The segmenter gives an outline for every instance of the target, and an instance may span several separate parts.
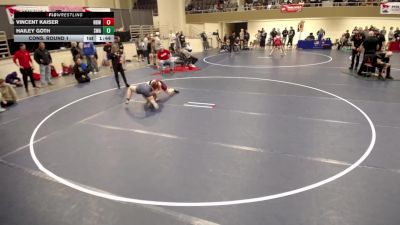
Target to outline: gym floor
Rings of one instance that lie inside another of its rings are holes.
[[[169,97],[162,95],[158,112],[146,107],[142,96],[136,96],[128,106],[124,104],[125,89],[118,90],[112,76],[98,79],[87,85],[77,85],[24,100],[0,115],[0,174],[2,183],[0,187],[0,224],[77,225],[101,224],[105,225],[204,224],[254,225],[258,224],[323,225],[398,225],[400,221],[400,139],[400,82],[367,80],[348,75],[349,54],[333,50],[310,51],[292,50],[283,58],[277,53],[270,58],[268,52],[254,51],[219,55],[215,52],[198,55],[200,71],[161,76],[153,75],[154,69],[144,68],[127,71],[128,82],[135,84],[157,78],[164,79],[168,86],[179,89],[182,93]],[[392,76],[400,78],[399,54],[392,57]]]

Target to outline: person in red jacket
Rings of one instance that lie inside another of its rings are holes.
[[[166,49],[162,46],[161,47],[157,54],[157,57],[159,61],[159,65],[161,72],[162,73],[163,73],[164,67],[165,65],[169,65],[170,69],[170,73],[174,73],[174,63],[172,59],[171,61],[171,55],[170,51]]]
[[[26,92],[28,92],[28,77],[29,77],[33,87],[36,88],[35,82],[33,78],[33,67],[32,58],[31,60],[30,54],[26,49],[26,45],[22,43],[18,46],[20,46],[20,50],[16,51],[13,57],[13,62],[18,66],[23,77],[23,81],[25,88]]]

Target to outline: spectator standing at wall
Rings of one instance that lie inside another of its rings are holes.
[[[287,38],[289,32],[286,27],[285,28],[282,32],[282,38],[283,46],[287,45],[286,44]]]
[[[150,62],[150,56],[151,50],[150,41],[149,43],[148,35],[146,34],[143,39],[143,40],[146,50],[144,53],[144,55],[147,59],[147,61],[148,65],[152,64]]]
[[[383,32],[381,31],[382,32],[377,32],[376,36],[377,36],[378,41],[378,45],[377,49],[378,51],[382,51],[383,46],[385,46],[385,36]]]
[[[239,35],[240,43],[240,49],[243,49],[244,45],[244,35],[245,33],[243,28],[241,28],[240,31]]]
[[[383,27],[381,31],[381,32],[386,38],[387,30],[386,32],[386,27]]]
[[[321,28],[321,29],[317,31],[317,34],[319,43],[321,43],[323,38],[324,38],[325,34],[325,32],[323,28]]]
[[[186,38],[183,33],[184,32],[180,31],[179,38],[180,44],[180,48],[182,48],[186,47]]]
[[[152,62],[154,66],[157,66],[157,57],[156,59],[157,55],[156,46],[156,41],[155,36],[154,38],[151,34],[151,39],[149,44],[150,50],[150,55]]]
[[[90,82],[89,72],[86,64],[82,63],[80,58],[78,57],[76,58],[75,59],[75,64],[73,68],[74,74],[76,79],[78,83],[83,83]]]
[[[388,33],[388,41],[390,42],[394,40],[394,33],[393,29],[395,28],[391,27],[390,28],[390,29]]]
[[[46,49],[45,48],[45,44],[44,42],[40,42],[39,44],[39,48],[37,49],[36,50],[34,54],[34,60],[39,64],[40,68],[41,81],[42,85],[44,85],[46,81],[48,85],[53,85],[51,81],[50,80],[50,76],[52,60],[50,52]]]
[[[266,45],[266,42],[267,34],[264,29],[263,27],[260,33],[260,47],[264,49]]]
[[[169,36],[170,42],[169,50],[172,52],[176,51],[175,50],[175,48],[176,38],[177,38],[175,33],[173,32],[171,32]]]
[[[236,35],[235,32],[231,32],[233,33],[229,36],[230,46],[230,52],[234,51],[234,47],[236,39]]]
[[[23,77],[23,81],[25,88],[26,92],[28,92],[29,91],[28,86],[28,76],[29,78],[31,83],[34,88],[36,88],[36,86],[35,82],[33,78],[33,63],[29,53],[26,49],[26,48],[25,44],[21,43],[20,46],[20,50],[19,50],[15,53],[13,57],[13,61],[15,64],[19,69]]]
[[[244,44],[247,49],[249,47],[250,35],[248,31],[246,29],[244,32]]]
[[[96,58],[95,57],[95,53],[96,53],[94,44],[91,42],[84,42],[83,45],[83,53],[85,56],[89,71],[93,73],[94,74],[96,74],[99,70]]]
[[[161,50],[161,47],[162,45],[159,32],[156,32],[154,39],[155,39],[155,51],[157,52]]]
[[[144,59],[146,56],[147,47],[143,39],[141,39],[139,43],[139,50],[141,54],[140,55],[140,56],[142,60],[143,63],[144,61]]]
[[[288,36],[288,38],[289,36],[287,45],[288,47],[290,44],[291,49],[293,45],[293,39],[295,35],[295,29],[294,31],[293,27],[290,27],[289,33]]]
[[[202,39],[203,51],[205,51],[209,49],[209,46],[207,34],[204,32],[203,31],[200,35],[201,39]]]
[[[274,27],[270,33],[269,45],[272,46],[274,45],[274,39],[277,35],[276,27],[275,29]]]
[[[399,27],[397,27],[394,33],[394,41],[399,41],[400,35],[400,31]]]
[[[4,112],[5,111],[4,107],[7,107],[12,105],[16,103],[17,101],[17,96],[15,90],[11,85],[6,83],[4,79],[0,78],[0,112]]]

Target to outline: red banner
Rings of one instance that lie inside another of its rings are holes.
[[[281,5],[281,12],[284,13],[288,13],[301,12],[303,10],[304,4],[283,4],[285,5]]]

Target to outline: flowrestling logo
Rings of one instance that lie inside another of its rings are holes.
[[[380,13],[383,14],[400,14],[400,2],[388,2],[386,3],[381,3],[380,6]]]
[[[301,12],[303,10],[304,6],[304,4],[283,4],[285,5],[281,5],[281,11],[282,13],[286,13]]]

